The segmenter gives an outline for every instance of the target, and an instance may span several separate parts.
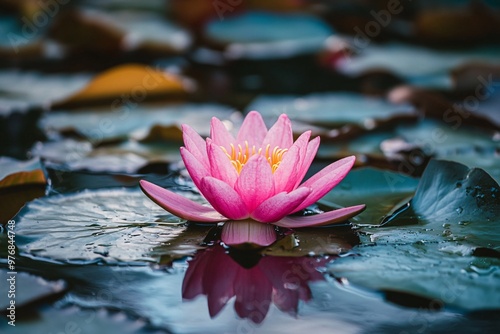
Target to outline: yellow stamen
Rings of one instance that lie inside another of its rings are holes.
[[[249,158],[255,155],[261,155],[265,157],[271,167],[273,173],[275,172],[281,163],[283,157],[288,150],[284,148],[274,147],[271,152],[270,144],[267,145],[263,151],[262,147],[257,149],[254,144],[251,148],[246,140],[244,143],[244,147],[240,144],[236,147],[231,142],[230,146],[231,148],[229,153],[225,147],[220,146],[224,152],[231,161],[237,172],[240,173],[244,165],[248,162]]]

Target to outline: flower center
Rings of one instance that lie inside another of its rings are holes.
[[[246,140],[243,147],[240,143],[236,147],[234,144],[230,144],[231,149],[229,153],[225,147],[221,147],[222,149],[228,157],[238,173],[239,175],[244,165],[248,162],[249,158],[255,155],[261,155],[265,157],[271,167],[273,173],[277,170],[282,160],[284,155],[289,149],[280,148],[277,146],[272,149],[269,143],[264,150],[262,147],[257,149],[255,145],[250,147]]]

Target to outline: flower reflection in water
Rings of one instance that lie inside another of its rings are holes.
[[[312,297],[308,282],[324,280],[323,275],[317,270],[335,257],[329,256],[319,258],[307,257],[262,256],[256,252],[244,251],[233,249],[227,250],[219,244],[196,253],[195,257],[190,261],[182,286],[182,297],[187,300],[193,299],[199,295],[206,295],[210,316],[215,317],[233,297],[235,297],[234,308],[239,317],[248,319],[256,323],[261,323],[265,318],[272,302],[279,309],[292,315],[297,313],[299,301],[308,301]]]

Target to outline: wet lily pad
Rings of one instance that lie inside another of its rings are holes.
[[[392,71],[395,74],[406,78],[410,81],[415,80],[419,81],[437,75],[447,75],[451,69],[471,61],[481,61],[495,64],[499,62],[500,48],[494,46],[490,47],[484,47],[468,50],[460,50],[460,52],[450,51],[441,51],[407,44],[395,43],[390,43],[382,45],[376,45],[372,43],[363,48],[359,56],[348,58],[340,64],[339,70],[352,75],[359,75],[374,69],[383,69]],[[447,87],[451,86],[451,81],[448,81]],[[386,56],[390,53],[391,57]],[[414,56],[418,54],[418,58]]]
[[[332,264],[330,270],[333,275],[346,278],[351,282],[377,290],[411,293],[431,299],[438,305],[443,304],[469,310],[500,309],[500,300],[496,297],[500,291],[500,260],[495,257],[475,257],[474,247],[480,246],[496,249],[500,247],[499,229],[500,205],[498,198],[500,187],[487,173],[480,169],[470,169],[458,163],[446,161],[433,160],[428,165],[419,183],[413,199],[394,214],[386,219],[382,228],[365,228],[361,230],[370,238],[364,244],[353,249],[353,253],[361,256],[343,258]]]
[[[78,107],[90,104],[106,104],[111,103],[112,109],[116,110],[123,106],[137,106],[137,102],[142,102],[149,99],[161,97],[179,100],[179,98],[186,94],[188,85],[184,82],[182,77],[145,66],[137,64],[127,64],[112,68],[96,76],[82,89],[74,94],[52,104],[53,109],[64,109]]]
[[[33,318],[27,317],[15,320],[15,330],[24,333],[58,333],[62,330],[69,332],[80,333],[113,333],[136,334],[165,334],[171,331],[153,326],[143,319],[130,317],[126,313],[113,310],[108,310],[104,308],[98,309],[84,309],[74,306],[69,306],[60,309],[47,307],[40,309],[35,312],[31,311]],[[7,332],[12,329],[5,321],[0,324],[0,329]]]
[[[359,243],[359,239],[357,235],[351,228],[351,226],[344,226],[334,228],[298,229],[292,234],[287,235],[262,251],[263,254],[273,256],[299,257],[304,256],[329,255],[338,255],[346,252]]]
[[[396,129],[396,134],[405,140],[409,143],[420,146],[427,154],[445,158],[447,154],[451,154],[472,148],[495,150],[500,148],[500,139],[492,132],[475,129],[462,124],[441,122],[430,120],[425,120],[413,125],[402,125]]]
[[[129,173],[136,173],[140,170],[152,164],[161,164],[166,165],[170,163],[180,161],[179,147],[182,146],[182,142],[176,142],[172,143],[164,142],[141,143],[133,140],[126,141],[122,143],[93,148],[91,143],[85,140],[81,141],[77,141],[72,139],[64,139],[64,140],[42,143],[38,143],[31,149],[31,154],[44,159],[46,165],[54,168],[73,171],[80,170],[95,172]]]
[[[0,279],[4,282],[9,282],[1,285],[0,292],[4,297],[0,305],[1,309],[5,310],[9,305],[11,299],[15,302],[15,308],[20,312],[19,310],[25,307],[32,306],[40,302],[46,301],[60,296],[67,288],[67,284],[62,280],[52,281],[48,281],[40,277],[23,272],[18,272],[13,274],[5,269],[0,269]],[[10,284],[12,281],[17,288],[14,289],[15,298],[6,298],[9,294]]]
[[[59,133],[70,130],[75,131],[91,141],[99,143],[106,140],[117,139],[126,139],[130,137],[144,138],[152,127],[156,125],[180,125],[185,123],[191,125],[199,134],[208,135],[211,117],[216,117],[222,120],[227,120],[229,126],[233,110],[225,106],[213,104],[190,104],[168,105],[163,107],[147,106],[139,106],[133,103],[132,105],[112,111],[108,108],[73,111],[69,112],[55,112],[48,114],[41,119],[40,125],[43,130],[48,133],[54,132]]]
[[[318,18],[311,15],[299,13],[279,13],[252,11],[247,12],[220,20],[216,19],[209,22],[205,29],[205,38],[227,46],[226,53],[229,58],[265,58],[288,57],[293,55],[314,52],[321,49],[325,40],[333,33],[332,29],[324,22]]]
[[[167,20],[164,16],[159,13],[155,12],[121,10],[112,12],[110,16],[118,28],[125,32],[125,39],[123,43],[125,49],[141,49],[143,52],[151,49],[161,50],[172,53],[180,53],[187,50],[192,42],[191,36],[187,30]]]
[[[478,149],[473,149],[469,150],[465,150],[464,152],[457,152],[453,154],[448,154],[442,158],[450,161],[454,161],[468,166],[474,166],[481,169],[485,170],[489,175],[495,179],[497,183],[500,183],[500,150],[494,150],[488,149],[484,150]]]
[[[297,120],[330,127],[348,124],[358,124],[370,128],[370,122],[373,123],[374,119],[386,119],[392,116],[402,114],[406,115],[414,113],[414,108],[409,105],[397,105],[390,103],[383,99],[379,98],[365,96],[361,94],[337,92],[339,93],[332,93],[314,94],[303,96],[261,96],[254,100],[248,108],[250,110],[257,110],[267,117],[274,118],[278,116],[282,113],[286,113],[292,120]]]
[[[30,107],[37,106],[48,106],[52,101],[64,98],[84,87],[86,83],[90,80],[90,75],[84,74],[75,74],[71,75],[63,74],[44,74],[32,71],[26,72],[15,70],[4,70],[0,72],[0,114],[6,114],[14,110],[24,110]]]
[[[353,222],[363,224],[379,224],[382,218],[386,215],[405,199],[408,199],[416,190],[419,180],[399,173],[371,168],[361,168],[350,172],[338,185],[318,202],[320,205],[330,209],[354,205],[361,203],[368,205],[365,211],[351,219]]]
[[[28,204],[16,218],[16,231],[17,245],[21,254],[62,262],[79,263],[87,263],[103,261],[107,263],[134,262],[157,262],[161,254],[157,252],[152,256],[153,249],[172,242],[185,231],[184,221],[166,212],[151,201],[139,190],[113,189],[115,190],[89,190],[74,194],[50,196],[36,200]],[[198,243],[192,249],[197,249]],[[188,247],[187,244],[179,247]]]
[[[20,161],[5,157],[0,157],[0,224],[5,224],[11,218],[23,207],[26,202],[44,195],[47,183],[47,179],[42,166],[39,160],[35,159],[27,161]]]
[[[453,252],[454,244],[417,242],[412,244],[401,244],[406,241],[404,235],[413,234],[411,230],[402,231],[395,229],[391,232],[393,237],[390,241],[384,238],[378,238],[376,246],[370,245],[361,246],[353,251],[359,256],[353,257],[344,257],[332,263],[329,270],[334,276],[346,278],[350,283],[376,290],[396,291],[410,293],[429,298],[430,302],[429,308],[439,308],[442,304],[470,311],[475,310],[500,309],[500,301],[497,297],[500,292],[500,260],[488,258],[477,258]]]
[[[45,185],[47,181],[44,174],[42,165],[38,159],[34,159],[26,161],[20,161],[5,157],[0,157],[0,188],[5,188],[26,185]]]
[[[449,237],[461,237],[469,244],[477,246],[499,248],[500,244],[500,235],[494,232],[500,228],[500,186],[492,177],[480,168],[470,168],[455,162],[434,160],[429,163],[422,177],[412,200],[398,212],[386,219],[385,224],[392,226],[404,224],[419,224],[438,233],[444,229],[443,234]]]

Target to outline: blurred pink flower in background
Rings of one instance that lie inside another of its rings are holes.
[[[205,140],[188,125],[182,125],[184,145],[181,149],[181,155],[188,172],[196,186],[212,207],[203,206],[180,195],[144,180],[140,181],[141,188],[148,197],[168,211],[187,220],[210,223],[232,220],[254,221],[289,228],[324,225],[344,221],[364,210],[365,205],[358,205],[310,216],[287,216],[308,207],[326,194],[344,178],[352,167],[355,160],[354,156],[344,158],[329,165],[303,183],[301,183],[315,156],[319,146],[320,137],[310,140],[311,131],[305,131],[294,143],[291,122],[287,115],[282,114],[274,125],[268,130],[259,112],[252,111],[245,118],[236,138],[230,133],[219,119],[212,118],[210,137]],[[226,233],[223,240],[229,243],[235,243],[233,239],[241,240],[248,232],[249,226],[234,224],[230,233]],[[266,241],[265,235],[259,243],[260,232],[256,232],[254,243],[265,245]]]

